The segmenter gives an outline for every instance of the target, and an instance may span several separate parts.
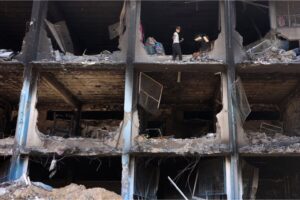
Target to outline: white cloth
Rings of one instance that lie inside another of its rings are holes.
[[[175,43],[179,43],[179,34],[176,32],[174,32],[173,37],[173,45]]]

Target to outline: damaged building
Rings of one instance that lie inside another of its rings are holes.
[[[210,1],[150,1],[146,0],[88,1],[44,1],[0,1],[0,186],[0,199],[196,199],[299,199],[300,195],[297,184],[300,179],[299,161],[300,149],[300,110],[300,78],[300,1],[234,1],[230,0]],[[176,26],[181,26],[180,43],[183,60],[172,60],[172,39]]]

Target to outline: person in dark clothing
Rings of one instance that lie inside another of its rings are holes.
[[[181,27],[179,26],[177,26],[175,31],[173,35],[172,54],[173,52],[173,61],[175,61],[178,54],[178,56],[180,61],[182,60],[182,55],[180,43],[184,40],[183,39],[179,40],[179,34],[181,30]]]

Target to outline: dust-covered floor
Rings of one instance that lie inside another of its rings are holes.
[[[112,145],[108,143],[108,141],[92,138],[85,138],[81,137],[73,138],[66,138],[54,136],[44,136],[42,140],[44,144],[43,147],[33,147],[24,149],[23,153],[35,153],[39,154],[50,153],[54,153],[58,155],[86,155],[84,156],[93,155],[104,155],[102,154],[116,155],[121,154],[121,145],[119,144]]]
[[[249,142],[247,146],[240,147],[239,152],[243,154],[289,154],[300,153],[300,137],[298,136],[289,136],[278,133],[271,135],[261,132],[254,132],[248,131],[247,133],[247,137]]]
[[[140,135],[135,138],[134,144],[131,150],[132,152],[143,153],[168,153],[183,154],[181,155],[188,154],[199,154],[204,155],[221,154],[225,154],[230,152],[228,144],[223,143],[219,140],[215,138],[211,138],[206,136],[199,138],[184,139],[164,138],[152,138],[148,139]]]
[[[10,200],[14,199],[23,200],[30,200],[28,199],[34,200],[75,200],[121,200],[121,196],[113,192],[107,190],[103,188],[93,188],[87,189],[84,185],[71,184],[64,187],[55,189],[47,190],[40,187],[35,186],[31,184],[30,185],[20,184],[16,183],[16,184],[4,186],[4,184],[0,185],[0,200]]]

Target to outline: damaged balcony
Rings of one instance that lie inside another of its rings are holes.
[[[69,70],[58,68],[54,68],[46,69],[40,69],[37,91],[37,103],[30,133],[28,137],[26,148],[22,152],[26,154],[40,154],[51,153],[59,155],[119,155],[122,149],[121,132],[121,124],[123,118],[124,84],[124,70],[103,70],[77,69]]]
[[[157,65],[163,66],[166,65],[175,66],[179,64],[201,64],[218,65],[222,64],[225,58],[223,58],[225,49],[224,43],[222,45],[221,38],[225,36],[221,33],[221,27],[219,17],[219,1],[142,1],[140,15],[138,18],[140,25],[137,30],[136,45],[136,52],[135,61],[138,63]],[[176,28],[176,26],[180,26],[182,31],[178,34],[182,42],[180,43],[183,59],[181,60],[177,57],[176,61],[172,61],[172,38]]]
[[[240,153],[244,155],[294,155],[300,152],[299,122],[300,118],[297,108],[299,103],[299,80],[296,74],[283,74],[279,75],[273,74],[242,74],[241,79],[243,83],[239,82],[245,87],[245,95],[239,94],[240,103],[237,104],[238,112],[239,116],[243,116],[238,124],[238,134],[240,138]],[[242,107],[246,108],[247,102],[249,100],[249,108],[243,110]]]
[[[221,74],[194,72],[171,72],[167,73],[157,72],[149,72],[145,73],[141,72],[139,75],[138,114],[138,120],[135,114],[133,115],[136,122],[134,124],[136,132],[133,135],[133,140],[132,153],[137,154],[188,154],[211,155],[223,155],[229,152],[227,141],[228,132],[224,123],[224,111],[222,103],[226,102],[226,92],[223,94],[224,81]]]
[[[223,158],[216,158],[212,157],[208,158],[192,157],[180,157],[140,157],[136,158],[136,176],[134,191],[134,195],[135,199],[226,199],[225,185],[224,164]]]
[[[127,48],[125,44],[127,39],[126,32],[126,26],[119,21],[121,20],[126,20],[126,16],[123,11],[125,8],[122,1],[100,1],[96,2],[72,1],[52,1],[48,3],[48,11],[46,19],[44,21],[44,41],[42,45],[44,50],[41,54],[38,60],[39,63],[57,63],[65,65],[92,66],[104,66],[112,64],[116,65],[125,62]]]
[[[31,1],[18,1],[20,2],[0,1],[0,24],[1,28],[0,37],[0,64],[3,65],[4,63],[11,64],[18,63],[18,60],[22,60],[20,55],[22,50],[23,41],[25,34],[28,30],[30,20],[32,3]]]
[[[0,65],[0,155],[12,155],[12,149],[14,141],[14,137],[16,129],[16,125],[18,113],[18,109],[20,96],[23,82],[23,65],[15,63],[15,64],[10,66],[6,66]]]
[[[234,33],[236,44],[236,62],[241,64],[243,67],[247,67],[249,64],[254,66],[279,64],[292,65],[299,64],[300,60],[300,42],[299,44],[300,36],[299,28],[300,20],[300,15],[299,2],[295,1],[253,1],[249,2],[243,1],[236,1],[236,30]]]
[[[299,199],[300,195],[298,187],[299,179],[299,157],[253,157],[249,158],[244,158],[242,162],[243,184],[243,199]]]

